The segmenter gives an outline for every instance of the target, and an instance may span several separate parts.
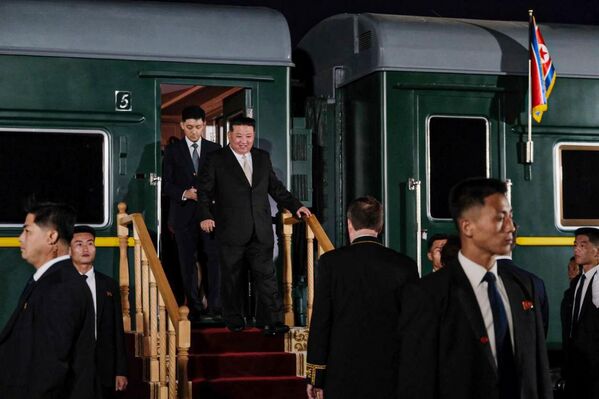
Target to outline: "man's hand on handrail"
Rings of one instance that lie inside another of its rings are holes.
[[[308,217],[309,217],[312,215],[310,210],[307,207],[303,206],[297,210],[296,215],[300,220],[302,219],[302,215]]]
[[[211,219],[208,219],[201,221],[200,226],[203,231],[207,233],[209,233],[213,231],[215,227],[215,221]]]

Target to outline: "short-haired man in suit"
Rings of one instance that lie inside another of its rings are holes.
[[[22,257],[36,269],[19,299],[17,307],[4,329],[0,334],[0,398],[5,399],[71,399],[94,398],[94,361],[95,349],[94,326],[94,312],[92,298],[86,283],[75,269],[69,257],[69,245],[73,232],[75,213],[71,207],[62,204],[42,203],[31,206],[28,210],[22,232],[19,238]]]
[[[401,304],[400,300],[404,285],[419,278],[416,263],[408,257],[382,245],[377,238],[383,226],[383,206],[373,197],[363,197],[350,202],[347,213],[347,224],[351,245],[325,253],[319,261],[314,308],[311,321],[307,356],[308,398],[315,399],[323,396],[328,399],[363,398],[394,398],[396,389],[398,345],[397,332]]]
[[[242,331],[246,325],[242,314],[243,296],[242,278],[246,262],[251,269],[259,299],[265,305],[268,320],[263,332],[268,335],[283,333],[289,329],[283,322],[283,308],[276,277],[273,259],[273,248],[274,242],[269,195],[279,204],[299,217],[311,215],[310,211],[305,207],[287,190],[274,173],[269,154],[265,151],[253,147],[255,136],[255,120],[247,117],[237,117],[229,121],[230,128],[228,134],[229,146],[211,153],[201,172],[198,197],[200,209],[201,228],[206,232],[212,232],[215,228],[219,246],[222,284],[221,289],[224,322],[231,331]],[[210,205],[213,199],[216,203],[216,213],[211,212]]]
[[[178,251],[181,275],[192,321],[199,321],[200,315],[205,311],[200,292],[197,263],[199,259],[204,260],[201,265],[205,270],[205,275],[202,279],[206,291],[209,312],[215,315],[221,314],[220,293],[220,275],[217,244],[213,235],[201,231],[199,227],[197,196],[199,185],[198,173],[205,162],[208,154],[221,148],[220,145],[202,138],[206,125],[206,116],[204,110],[197,106],[189,106],[182,110],[180,126],[185,135],[185,139],[169,144],[164,151],[163,170],[164,191],[170,199],[169,218],[168,224],[173,228]]]
[[[564,370],[566,397],[570,399],[594,399],[599,398],[599,277],[597,273],[599,269],[599,230],[594,228],[580,228],[575,231],[574,255],[576,263],[582,266],[582,273],[572,280],[569,288],[564,294],[562,305],[562,328],[563,344],[565,351],[565,363]]]
[[[70,249],[73,263],[79,274],[87,276],[86,281],[93,297],[96,316],[96,367],[97,379],[96,383],[102,395],[102,399],[114,398],[116,391],[122,391],[126,389],[128,381],[126,376],[127,370],[123,323],[119,287],[116,280],[94,269],[94,263],[96,252],[95,240],[96,232],[91,226],[81,225],[75,227]]]
[[[450,209],[460,235],[461,247],[457,260],[426,276],[405,296],[406,306],[402,311],[400,366],[399,379],[399,397],[403,399],[453,398],[458,399],[544,399],[553,397],[542,321],[535,298],[531,281],[497,264],[495,256],[509,253],[513,241],[514,227],[511,207],[505,195],[507,189],[504,183],[495,179],[478,178],[466,180],[454,186],[450,193]]]

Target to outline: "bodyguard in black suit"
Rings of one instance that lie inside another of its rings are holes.
[[[0,335],[0,399],[73,399],[94,398],[94,358],[95,350],[94,327],[94,314],[92,298],[85,282],[74,268],[68,255],[69,243],[72,236],[75,218],[73,209],[63,205],[45,203],[31,207],[28,211],[20,241],[22,257],[37,269],[22,293],[16,309]]]
[[[123,322],[119,289],[117,282],[110,277],[94,269],[93,264],[96,254],[95,239],[96,235],[95,230],[89,226],[81,225],[75,227],[73,238],[71,242],[71,256],[74,266],[80,274],[86,276],[86,281],[93,297],[96,316],[96,383],[101,399],[115,398],[115,391],[122,391],[126,389],[128,383],[127,376],[127,358],[125,350]]]
[[[503,182],[493,179],[472,179],[461,182],[452,189],[450,196],[450,209],[459,231],[462,247],[457,259],[439,271],[425,276],[417,285],[406,291],[401,328],[401,356],[399,376],[399,397],[403,399],[453,398],[458,399],[525,399],[552,398],[552,388],[550,383],[543,325],[531,281],[495,263],[495,255],[507,254],[511,249],[514,230],[511,208],[505,196],[506,187]]]
[[[599,277],[597,273],[599,269],[599,230],[594,228],[581,228],[575,231],[575,244],[574,251],[576,263],[583,266],[583,273],[572,280],[569,288],[564,294],[561,311],[563,344],[565,363],[562,373],[565,379],[565,385],[566,397],[570,399],[599,399]]]
[[[208,154],[221,148],[219,144],[201,138],[205,128],[205,113],[202,108],[195,106],[189,106],[182,111],[182,120],[180,125],[185,135],[184,139],[173,143],[166,147],[164,154],[163,167],[164,190],[170,199],[169,225],[173,228],[177,245],[182,279],[192,320],[199,317],[200,313],[204,311],[198,283],[199,279],[196,263],[200,257],[202,266],[205,266],[204,286],[207,292],[208,306],[211,312],[217,314],[221,313],[220,294],[220,275],[217,245],[213,235],[200,231],[199,224],[197,198],[197,193],[199,186],[198,172],[204,164]],[[198,251],[199,240],[201,240],[201,250]]]
[[[286,332],[289,328],[282,323],[283,311],[273,261],[273,248],[274,244],[270,206],[268,194],[281,206],[300,216],[305,215],[310,216],[310,211],[289,193],[277,178],[273,170],[269,154],[262,150],[253,148],[255,133],[255,121],[251,118],[239,117],[230,121],[229,146],[211,153],[201,172],[198,196],[201,224],[202,229],[206,232],[212,232],[215,228],[219,246],[220,260],[222,276],[221,297],[225,322],[232,331],[240,331],[246,326],[242,315],[243,296],[242,277],[246,261],[252,271],[257,291],[261,301],[266,307],[269,319],[264,332],[269,334]],[[213,199],[216,203],[216,211],[214,215],[209,207]]]
[[[382,245],[377,239],[383,225],[383,207],[377,200],[371,197],[355,199],[348,207],[348,229],[351,245],[324,254],[319,260],[314,307],[310,327],[307,358],[308,398],[315,399],[322,390],[326,399],[366,398],[373,399],[377,398],[384,399],[393,398],[396,393],[399,343],[397,335],[402,290],[407,283],[418,279],[417,266],[412,259]]]

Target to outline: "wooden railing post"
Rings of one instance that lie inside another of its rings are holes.
[[[135,291],[135,308],[136,312],[135,317],[135,331],[139,334],[144,334],[144,322],[142,300],[142,295],[141,250],[141,243],[137,229],[133,226],[134,244],[134,269]]]
[[[188,319],[189,310],[187,306],[181,306],[179,309],[178,334],[177,351],[177,365],[178,387],[178,395],[180,399],[191,399],[192,389],[191,384],[188,380],[188,364],[191,335],[191,327],[190,322]]]
[[[122,312],[124,332],[131,332],[131,321],[129,295],[129,274],[128,249],[129,229],[120,223],[123,218],[128,215],[126,213],[127,206],[123,201],[118,204],[117,227],[117,235],[119,238],[119,280]]]
[[[158,293],[158,300],[159,324],[158,328],[159,332],[159,343],[158,347],[159,369],[160,393],[160,399],[164,399],[168,398],[168,394],[167,379],[168,381],[167,370],[168,346],[167,337],[167,313],[162,294]]]
[[[292,216],[289,211],[285,210],[282,215],[283,225],[284,247],[284,259],[283,282],[283,288],[284,322],[289,326],[294,326],[294,317],[293,304],[292,289],[293,281],[292,264],[291,243],[293,231],[293,226],[290,224],[285,224],[284,221]]]

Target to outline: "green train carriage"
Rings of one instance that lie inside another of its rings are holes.
[[[550,305],[549,347],[558,349],[561,345],[560,302],[568,283],[566,266],[572,253],[573,231],[578,226],[599,225],[599,182],[595,175],[599,169],[599,115],[596,111],[599,93],[599,29],[594,27],[561,25],[540,25],[541,29],[557,70],[557,79],[541,124],[533,123],[534,161],[531,166],[519,150],[527,135],[527,111],[528,27],[526,23],[368,14],[342,14],[326,19],[312,29],[298,44],[298,53],[308,60],[315,94],[322,100],[312,101],[308,109],[309,121],[316,131],[324,165],[314,170],[315,180],[324,186],[320,197],[313,200],[322,207],[325,227],[338,245],[344,241],[343,215],[345,205],[356,196],[371,194],[383,200],[386,206],[384,243],[417,259],[423,274],[430,273],[430,265],[426,258],[426,238],[435,233],[455,231],[448,212],[447,193],[454,183],[468,176],[490,176],[509,182],[511,200],[520,236],[513,255],[515,262],[543,278],[547,286]]]
[[[224,143],[228,118],[240,113],[252,114],[257,121],[257,146],[272,151],[273,164],[282,181],[290,182],[289,98],[291,55],[289,28],[282,15],[270,9],[149,2],[81,2],[8,0],[0,3],[0,167],[4,185],[0,199],[0,325],[4,324],[14,308],[24,282],[33,270],[20,257],[18,238],[24,218],[23,201],[34,193],[38,199],[62,200],[77,206],[78,222],[94,225],[99,234],[96,268],[110,275],[117,275],[119,257],[116,230],[117,203],[125,201],[130,212],[142,212],[158,246],[167,245],[166,221],[160,193],[161,149],[173,136],[182,137],[178,125],[181,109],[187,104],[201,104],[207,109],[208,139]]]

